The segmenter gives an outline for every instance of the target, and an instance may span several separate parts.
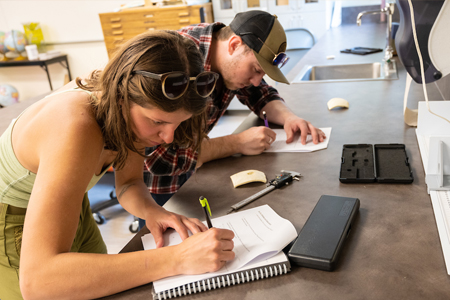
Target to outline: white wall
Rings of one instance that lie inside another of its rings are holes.
[[[382,0],[341,0],[342,6],[343,7],[361,6],[380,5],[381,5]]]
[[[122,4],[132,2],[125,0],[49,0],[45,1],[33,0],[0,0],[0,31],[5,32],[14,29],[24,32],[22,23],[39,22],[42,28],[45,42],[51,44],[45,48],[51,50],[57,50],[67,54],[72,75],[72,79],[85,74],[96,68],[102,67],[108,60],[98,13],[111,12]],[[50,90],[46,74],[40,67],[35,66],[31,67],[16,67],[0,68],[0,83],[9,83],[18,89],[20,101],[45,93]],[[48,66],[54,89],[60,88],[63,84],[64,76],[67,72],[59,63]]]
[[[111,12],[122,4],[136,2],[128,0],[48,0],[44,1],[36,0],[0,0],[0,30],[5,32],[13,29],[23,31],[22,23],[39,22],[42,28],[45,42],[49,45],[46,50],[58,50],[68,55],[72,78],[86,74],[92,70],[101,67],[106,64],[108,59],[98,14],[105,12]],[[50,90],[45,72],[40,67],[16,67],[0,68],[0,83],[9,83],[18,89],[20,101],[45,93]],[[53,64],[49,68],[54,90],[62,86],[66,71],[60,64]],[[381,3],[381,0],[342,0],[342,6],[376,5]]]

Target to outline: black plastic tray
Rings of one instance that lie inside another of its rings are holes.
[[[387,183],[413,183],[413,176],[406,152],[405,144],[348,144],[343,146],[343,150],[341,160],[341,167],[339,180],[344,183],[368,183],[372,182]]]
[[[365,55],[379,52],[383,51],[382,49],[378,48],[359,47],[358,47],[353,47],[355,48],[344,49],[339,52],[343,53],[347,53],[361,55]]]

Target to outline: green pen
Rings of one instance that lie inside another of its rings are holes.
[[[202,196],[200,196],[199,200],[204,210],[208,227],[208,228],[212,228],[213,227],[211,222],[210,215],[212,215],[211,212],[209,204],[207,200],[207,199]],[[209,216],[208,214],[209,211]]]

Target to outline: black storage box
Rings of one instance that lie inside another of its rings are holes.
[[[344,183],[367,183],[371,182],[390,183],[413,183],[413,176],[406,152],[404,144],[348,144],[343,146],[343,150],[341,160],[341,167],[339,180]]]
[[[380,48],[379,48],[357,47],[355,47],[348,49],[344,49],[339,52],[344,53],[348,53],[361,55],[365,55],[374,53],[381,52],[384,50]]]
[[[293,264],[306,267],[329,271],[333,271],[337,263],[342,248],[352,226],[353,221],[359,210],[360,203],[359,199],[326,195],[322,195],[288,253],[289,258]]]

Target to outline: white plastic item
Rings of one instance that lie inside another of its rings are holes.
[[[332,98],[327,102],[327,106],[329,110],[331,110],[337,107],[346,108],[350,107],[349,106],[349,102],[346,100],[342,98]]]
[[[39,59],[39,55],[37,47],[37,45],[33,44],[25,46],[25,48],[28,58],[28,60],[37,60]]]
[[[448,31],[450,27],[450,1],[445,1],[436,19],[429,36],[428,45],[429,55],[432,62],[435,67],[441,72],[443,77],[450,74],[450,42],[449,35]]]
[[[235,188],[244,184],[252,182],[261,182],[265,183],[267,181],[264,173],[260,171],[256,170],[245,170],[247,171],[242,171],[232,175],[230,177],[232,181],[234,188]]]

